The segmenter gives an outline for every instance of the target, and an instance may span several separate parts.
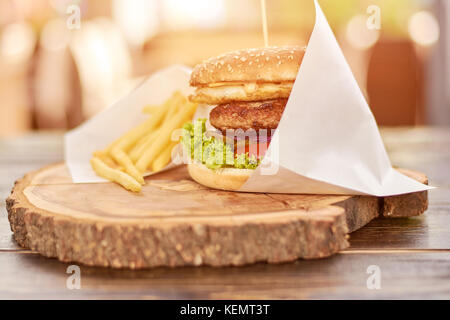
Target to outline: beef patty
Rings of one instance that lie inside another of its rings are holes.
[[[274,100],[270,100],[246,102],[241,102],[237,101],[218,105],[210,112],[210,123],[216,128],[222,131],[229,129],[243,129],[241,130],[253,129],[257,130],[262,129],[276,129],[287,102],[287,99],[276,99]]]

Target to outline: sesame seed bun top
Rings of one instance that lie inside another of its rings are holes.
[[[226,53],[217,57],[211,58],[196,66],[191,74],[190,83],[191,86],[199,87],[214,83],[227,82],[278,82],[295,81],[296,76],[305,51],[305,47],[295,46],[284,46],[282,47],[271,47],[240,50]]]

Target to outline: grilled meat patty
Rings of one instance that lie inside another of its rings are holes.
[[[210,123],[216,128],[222,131],[229,129],[244,129],[242,130],[253,129],[257,130],[262,129],[276,129],[287,102],[287,99],[277,99],[271,100],[246,102],[238,101],[217,105],[210,113]]]

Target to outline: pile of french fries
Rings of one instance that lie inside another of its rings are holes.
[[[94,152],[90,162],[93,169],[100,176],[111,181],[119,184],[128,190],[135,192],[140,192],[145,183],[143,175],[148,171],[157,172],[164,168],[171,160],[171,154],[174,147],[178,142],[171,139],[173,131],[182,127],[185,122],[191,121],[198,105],[188,101],[186,97],[179,92],[175,92],[162,106],[150,106],[144,107],[143,112],[150,115],[149,119],[129,131],[124,135],[109,145],[106,149]]]

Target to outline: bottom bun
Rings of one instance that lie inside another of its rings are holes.
[[[190,175],[194,180],[200,184],[212,188],[224,190],[235,191],[240,189],[248,179],[254,170],[250,169],[224,168],[213,170],[208,168],[202,164],[188,164],[188,171]]]

